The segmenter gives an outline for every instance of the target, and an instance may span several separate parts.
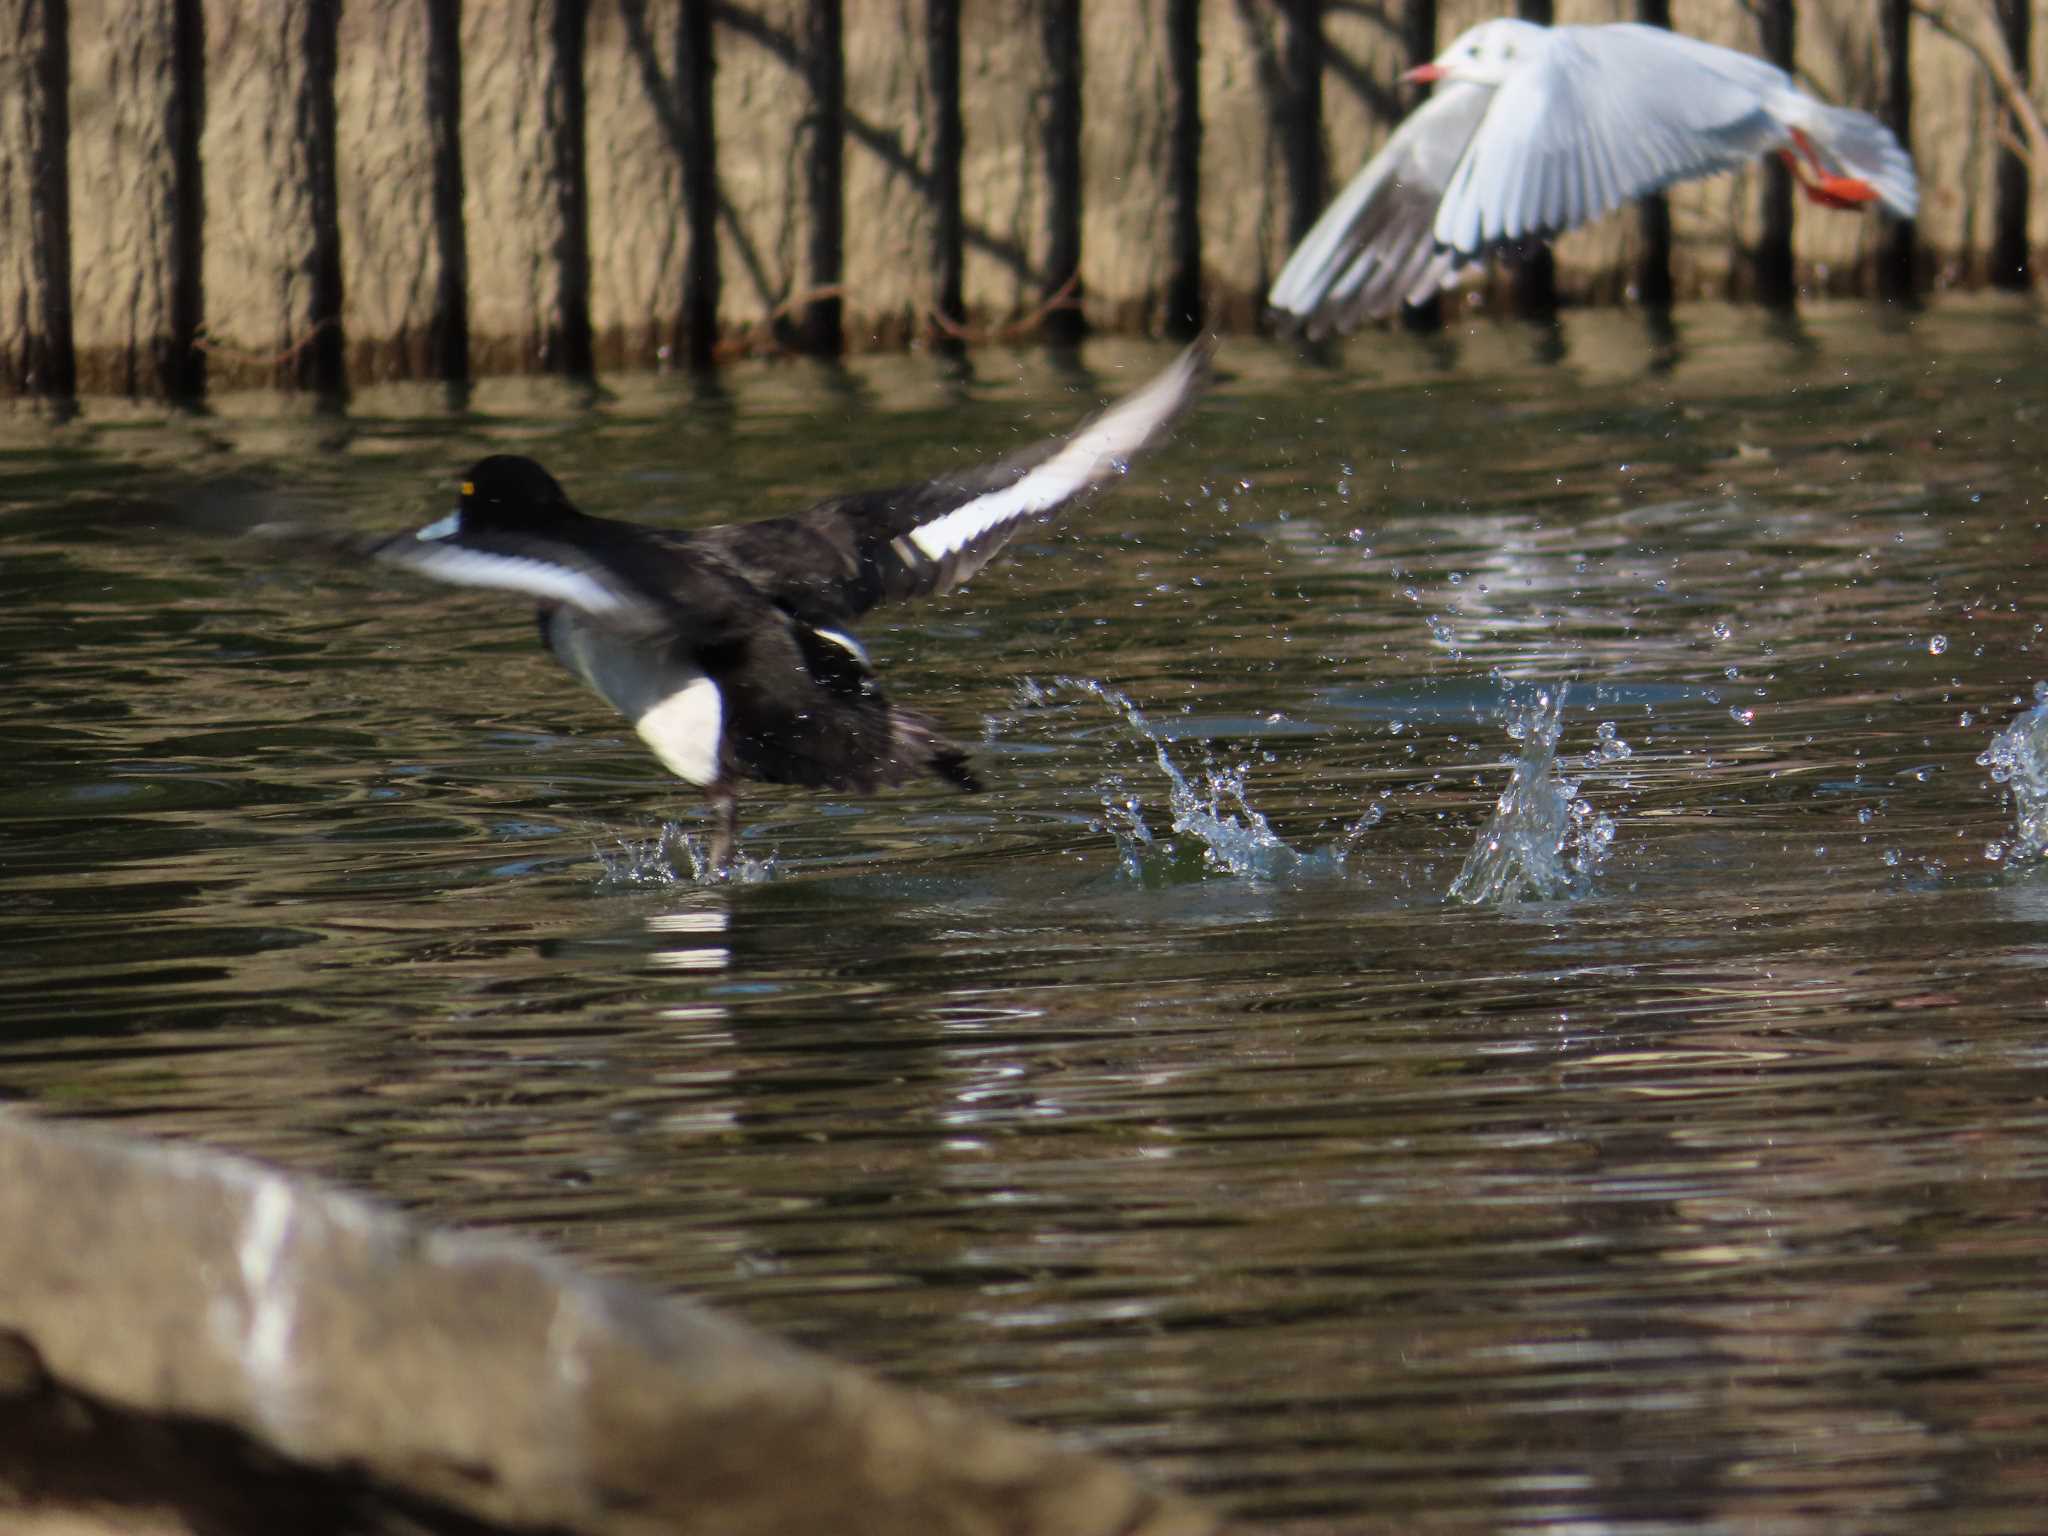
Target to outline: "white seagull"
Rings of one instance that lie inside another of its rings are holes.
[[[1499,18],[1467,30],[1432,62],[1407,72],[1410,83],[1441,82],[1319,218],[1275,279],[1268,302],[1290,326],[1320,337],[1427,299],[1494,247],[1564,232],[1658,188],[1738,167],[1758,155],[1778,152],[1813,202],[1843,209],[1876,201],[1901,219],[1917,212],[1917,183],[1911,158],[1884,125],[1868,113],[1826,105],[1800,89],[1786,72],[1751,56],[1656,27],[1634,24],[1547,27]]]

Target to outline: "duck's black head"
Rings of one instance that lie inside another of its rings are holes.
[[[535,460],[519,455],[494,455],[476,462],[462,476],[457,506],[452,514],[421,530],[418,537],[432,539],[487,532],[553,533],[585,517],[570,501],[556,480]]]

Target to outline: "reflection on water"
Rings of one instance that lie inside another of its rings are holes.
[[[1130,1455],[1280,1529],[1972,1532],[2030,1528],[2047,1492],[2045,887],[1985,853],[2013,821],[1976,759],[2043,672],[2036,508],[2043,372],[2029,320],[1986,306],[1877,335],[1854,310],[1822,314],[1793,349],[1741,312],[1686,311],[1683,356],[1666,371],[1624,316],[1567,317],[1563,367],[1539,367],[1509,327],[1452,338],[1449,358],[1375,336],[1327,371],[1246,341],[1183,443],[953,598],[887,614],[865,634],[898,695],[979,748],[988,794],[754,795],[742,849],[767,879],[704,888],[686,879],[697,804],[538,652],[527,616],[489,598],[251,561],[231,544],[150,533],[155,501],[196,477],[246,471],[303,514],[366,529],[417,521],[457,466],[500,446],[539,454],[593,508],[711,523],[1008,447],[1079,414],[1071,382],[1040,357],[982,357],[964,382],[909,358],[860,362],[848,389],[798,367],[739,370],[721,402],[646,380],[591,408],[488,390],[453,417],[424,397],[365,398],[347,423],[268,415],[11,427],[0,589],[12,746],[0,775],[0,1091],[38,1106],[257,1152],[462,1224],[514,1227],[613,1269],[713,1298],[768,1327]],[[1614,840],[1577,900],[1466,907],[1445,896],[1501,798],[1504,691],[1559,690],[1562,767]],[[1090,391],[1113,392],[1165,353],[1113,344],[1086,353]]]

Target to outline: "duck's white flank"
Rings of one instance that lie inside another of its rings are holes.
[[[1200,373],[1200,358],[1192,348],[1151,383],[1103,412],[1049,457],[1008,486],[969,501],[911,532],[909,541],[924,558],[935,563],[963,550],[985,535],[1019,518],[1048,512],[1091,487],[1127,471],[1129,460],[1181,408]]]
[[[634,729],[662,764],[683,780],[699,787],[712,783],[718,776],[718,761],[723,719],[720,691],[710,678],[698,673],[634,720]]]

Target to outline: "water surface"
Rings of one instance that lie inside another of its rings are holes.
[[[192,421],[98,412],[61,429],[18,418],[0,438],[0,645],[12,726],[0,780],[0,1092],[36,1108],[257,1153],[462,1225],[509,1228],[849,1358],[1113,1450],[1277,1530],[1971,1532],[2027,1528],[2047,1496],[2048,880],[2008,868],[2013,810],[1975,760],[2048,673],[2039,564],[2044,369],[2031,316],[1985,303],[1910,320],[1831,309],[1789,334],[1742,310],[1687,309],[1676,347],[1653,345],[1628,315],[1573,316],[1555,339],[1490,326],[1437,347],[1372,336],[1325,360],[1235,340],[1219,387],[1175,444],[1060,529],[1024,541],[962,595],[876,615],[862,630],[891,690],[977,746],[989,793],[906,790],[865,801],[760,790],[742,803],[755,882],[703,887],[665,875],[695,803],[541,654],[516,603],[258,557],[232,540],[164,530],[159,503],[218,476],[336,528],[397,528],[440,512],[463,463],[508,447],[542,456],[590,509],[707,525],[1010,450],[1146,376],[1167,350],[1104,342],[1064,368],[1039,355],[977,354],[965,379],[921,358],[736,369],[714,395],[671,380],[629,380],[595,401],[500,385],[454,413],[428,392],[365,394],[340,418],[248,400]],[[1448,895],[1525,746],[1506,729],[1514,700],[1564,685],[1557,766],[1614,839],[1573,895],[1469,905]]]

